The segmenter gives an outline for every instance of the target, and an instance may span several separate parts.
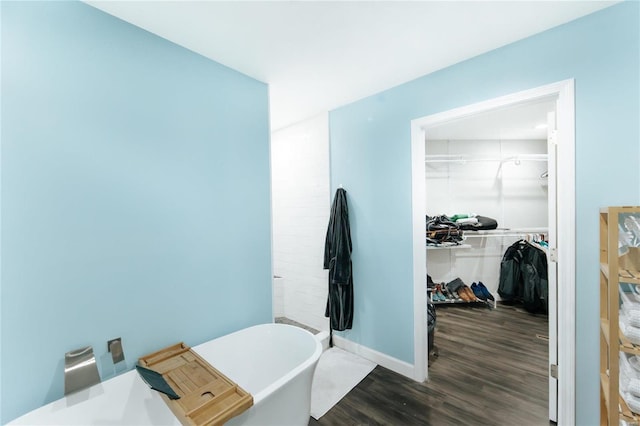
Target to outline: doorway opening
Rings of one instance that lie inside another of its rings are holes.
[[[483,186],[476,176],[470,181],[450,179],[449,170],[463,166],[466,161],[494,161],[496,176],[491,200],[474,197],[480,208],[493,208],[492,214],[511,229],[543,228],[548,236],[549,246],[549,362],[554,377],[549,376],[549,419],[571,424],[575,416],[574,362],[575,346],[575,263],[574,114],[573,79],[475,104],[412,121],[412,176],[414,240],[414,308],[415,380],[424,380],[428,375],[427,357],[426,282],[428,255],[425,242],[425,219],[428,197],[431,209],[443,204],[442,210],[430,214],[441,214],[449,208],[457,208],[461,205],[449,202],[452,192],[462,193],[462,199],[469,184]],[[522,176],[522,170],[537,170],[543,161],[547,170],[540,174],[549,185],[541,189],[549,204],[534,199],[540,196],[540,187],[533,198],[505,199],[505,176]],[[509,133],[515,128],[507,123],[525,119],[547,124],[545,141],[540,140],[540,130],[534,137],[535,125],[530,125],[532,134],[513,134],[509,145]],[[430,268],[437,273],[455,271],[451,261],[459,257],[446,252],[430,257],[436,261]],[[480,263],[470,255],[465,269],[469,270],[469,261],[475,262],[475,273],[480,270],[493,281],[492,293],[496,294],[499,259],[490,272],[487,268],[487,259]],[[525,162],[538,163],[537,167],[518,167]],[[432,188],[436,183],[445,187],[437,191]],[[465,151],[478,155],[465,158]],[[557,306],[562,306],[561,315],[557,316]],[[491,131],[493,135],[481,134],[482,130]],[[476,134],[463,136],[462,130]],[[472,198],[473,190],[466,192],[468,198]],[[433,167],[437,159],[440,170]]]

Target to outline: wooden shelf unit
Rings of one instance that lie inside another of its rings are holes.
[[[609,207],[600,209],[600,367],[601,388],[600,393],[600,425],[618,426],[621,419],[631,423],[640,424],[640,413],[633,413],[620,395],[619,388],[619,361],[620,351],[640,356],[640,345],[636,345],[631,342],[620,332],[618,319],[620,304],[619,283],[640,284],[640,248],[630,247],[625,254],[619,256],[619,221],[627,215],[637,216],[640,220],[640,206],[632,207]]]

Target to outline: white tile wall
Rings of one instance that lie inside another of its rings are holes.
[[[285,315],[284,310],[284,279],[281,277],[274,277],[273,282],[273,314],[274,318],[282,317]]]
[[[323,114],[275,132],[271,135],[273,244],[274,274],[283,278],[274,283],[274,316],[283,316],[319,330],[328,330],[328,320],[324,316],[327,293],[327,271],[323,270],[324,243],[329,218],[331,198],[330,191],[328,113]]]

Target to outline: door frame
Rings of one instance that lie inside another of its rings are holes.
[[[411,125],[413,251],[414,309],[414,379],[421,382],[428,378],[428,366],[426,296],[426,247],[424,237],[424,221],[426,209],[425,190],[425,141],[426,129],[445,122],[466,117],[498,108],[510,106],[549,97],[557,97],[557,163],[562,165],[557,174],[557,233],[558,283],[557,306],[562,306],[557,315],[558,363],[558,424],[575,424],[575,275],[576,271],[575,248],[575,82],[573,78],[476,103],[412,120]]]

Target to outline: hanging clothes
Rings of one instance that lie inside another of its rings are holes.
[[[498,292],[504,301],[521,301],[527,311],[534,313],[539,312],[548,312],[548,275],[546,254],[539,248],[524,240],[520,240],[510,246],[506,251],[501,262]]]
[[[336,191],[332,205],[325,243],[324,262],[324,269],[329,269],[328,280],[328,295],[325,316],[330,318],[330,346],[332,346],[332,330],[342,331],[351,328],[353,320],[353,280],[351,256],[352,249],[346,192],[342,187]]]

